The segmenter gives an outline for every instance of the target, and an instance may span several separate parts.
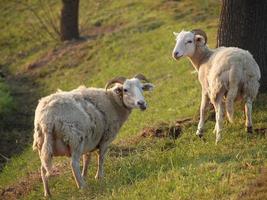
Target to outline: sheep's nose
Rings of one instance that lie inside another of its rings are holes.
[[[145,104],[145,102],[143,101],[139,101],[136,103],[140,106],[146,105]]]
[[[174,52],[174,57],[177,58],[179,54],[179,52]]]
[[[146,108],[146,103],[143,101],[138,101],[137,103],[141,110],[145,110]]]

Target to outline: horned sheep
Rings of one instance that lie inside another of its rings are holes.
[[[223,103],[223,99],[225,96],[225,108],[229,122],[233,122],[233,112],[234,114],[233,106],[234,100],[239,97],[245,101],[245,110],[246,120],[245,124],[247,128],[247,132],[252,133],[252,103],[258,93],[259,81],[261,76],[259,67],[253,57],[248,51],[234,47],[221,47],[214,49],[210,49],[207,45],[207,35],[202,29],[197,29],[190,31],[182,31],[178,33],[173,32],[176,37],[176,44],[172,54],[173,58],[177,60],[182,57],[188,57],[194,67],[198,73],[198,78],[202,88],[202,96],[200,110],[200,118],[196,134],[201,137],[204,135],[204,123],[205,111],[209,99],[215,108],[216,116],[216,123],[214,131],[216,132],[216,144],[221,138],[221,133],[223,122],[224,108]]]
[[[140,74],[131,79],[127,79],[123,77],[117,77],[108,82],[105,89],[80,87],[68,92],[60,91],[43,98],[40,100],[35,112],[34,129],[34,136],[33,149],[38,150],[41,162],[41,175],[44,187],[44,195],[49,197],[50,193],[48,185],[48,177],[51,169],[53,156],[67,156],[71,157],[71,168],[78,188],[84,188],[88,164],[91,152],[98,150],[98,169],[95,178],[98,179],[103,178],[104,174],[103,165],[104,159],[109,145],[115,138],[119,130],[130,114],[133,108],[138,108],[145,110],[147,105],[143,95],[143,91],[149,91],[153,89],[153,84],[149,83],[144,75]],[[83,168],[81,174],[79,163],[81,155],[83,158]]]

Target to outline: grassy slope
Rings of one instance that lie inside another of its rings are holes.
[[[33,33],[29,34],[28,22],[30,14],[26,12],[21,12],[22,7],[11,3],[6,3],[0,18],[8,22],[0,26],[5,30],[1,32],[1,46],[6,45],[1,52],[1,60],[8,68],[11,73],[22,73],[27,75],[39,85],[42,95],[48,94],[58,88],[66,90],[74,88],[82,84],[102,87],[109,78],[119,75],[131,76],[138,72],[146,74],[156,86],[155,92],[145,95],[150,106],[147,112],[134,111],[127,124],[123,127],[113,148],[127,148],[132,149],[127,156],[119,153],[113,155],[111,151],[106,161],[106,179],[100,183],[93,179],[96,168],[96,163],[94,158],[87,180],[89,188],[84,191],[77,190],[69,168],[64,168],[63,174],[49,179],[54,199],[83,199],[87,198],[108,199],[222,199],[235,198],[259,173],[259,169],[266,164],[267,147],[265,137],[258,135],[248,139],[244,133],[242,112],[237,111],[236,116],[236,123],[232,125],[226,124],[223,141],[217,146],[214,145],[215,136],[212,132],[214,122],[207,122],[206,143],[194,136],[196,125],[187,128],[178,141],[146,139],[137,144],[131,141],[144,127],[157,124],[163,121],[172,123],[175,119],[191,116],[196,116],[200,99],[200,88],[195,74],[191,73],[193,69],[186,59],[176,62],[170,56],[174,43],[172,32],[183,29],[201,28],[207,31],[210,46],[214,46],[219,12],[219,4],[215,0],[159,1],[148,0],[142,1],[133,0],[128,1],[82,1],[81,10],[81,23],[85,25],[82,34],[88,37],[86,42],[59,44],[46,40],[40,41]],[[19,180],[23,180],[39,168],[39,161],[36,153],[33,153],[29,146],[23,154],[12,159],[0,175],[0,185],[13,185]],[[266,95],[261,95],[256,103],[253,116],[256,128],[266,127],[267,116]],[[42,197],[42,183],[38,181],[32,184],[24,199],[37,199]],[[49,58],[43,67],[32,70],[27,70],[28,64],[44,58]],[[67,163],[67,159],[56,159],[55,163],[61,166]],[[59,9],[60,4],[54,2],[53,7]],[[54,52],[52,57],[48,57],[49,52]],[[95,38],[95,33],[101,33]]]
[[[0,79],[0,114],[1,116],[5,114],[12,108],[12,99],[9,93],[9,90],[7,86],[1,78]]]
[[[3,80],[1,76],[0,79],[0,132],[3,138],[3,130],[5,126],[5,120],[4,120],[6,115],[8,115],[11,111],[14,105],[12,104],[14,103],[12,97],[11,97],[9,88],[5,82]],[[5,162],[5,158],[2,156],[0,156],[0,169],[2,163]],[[0,142],[0,145],[4,145],[4,142],[3,144],[1,140]],[[1,149],[0,152],[1,154]]]

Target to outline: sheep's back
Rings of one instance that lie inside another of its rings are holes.
[[[248,82],[253,82],[252,85],[258,85],[258,81],[260,78],[260,71],[258,66],[252,55],[247,51],[239,48],[231,47],[220,47],[214,51],[211,57],[209,63],[208,61],[209,68],[207,76],[207,80],[209,87],[209,91],[211,99],[215,100],[217,95],[221,90],[223,88],[228,91],[232,87],[240,87],[245,89]]]
[[[209,83],[211,83],[215,81],[218,77],[222,77],[219,79],[224,80],[229,82],[233,81],[234,82],[245,82],[249,79],[253,79],[258,80],[260,79],[260,71],[258,66],[252,55],[249,52],[239,48],[231,47],[225,48],[227,47],[222,47],[217,49],[216,49],[212,56],[210,60],[210,68],[208,76]]]
[[[42,124],[46,126],[53,126],[53,133],[57,139],[62,139],[66,144],[70,144],[76,146],[83,140],[85,140],[85,145],[87,149],[94,149],[98,143],[102,136],[103,132],[103,119],[101,115],[92,104],[82,101],[82,98],[77,95],[70,92],[61,92],[49,96],[42,99],[37,107],[36,112],[35,124]]]
[[[232,69],[238,73],[234,75],[240,75],[245,78],[249,76],[254,78],[258,80],[260,79],[260,71],[258,66],[252,55],[247,51],[239,48],[233,47],[221,47],[217,49],[216,49],[211,58],[210,65],[211,65],[209,73],[209,77],[211,78],[220,76],[223,72],[228,71]]]

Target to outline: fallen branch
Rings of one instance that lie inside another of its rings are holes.
[[[6,160],[7,162],[10,161],[10,158],[7,157],[0,153],[0,156]]]

